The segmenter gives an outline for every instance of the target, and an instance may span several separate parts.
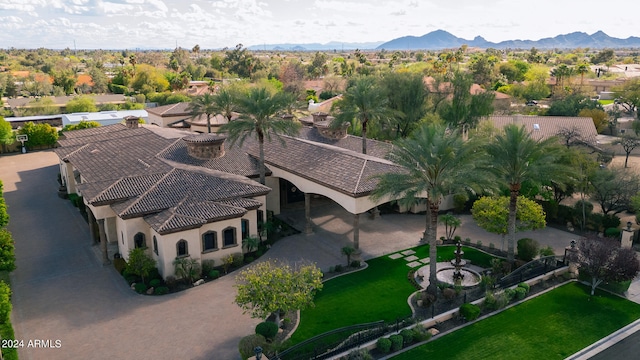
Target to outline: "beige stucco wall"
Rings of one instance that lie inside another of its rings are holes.
[[[170,116],[164,117],[148,112],[148,118],[147,123],[149,124],[153,124],[157,125],[161,127],[168,127],[168,125],[177,121],[182,120],[189,117],[184,115],[174,116]]]
[[[319,184],[313,182],[294,174],[288,172],[275,166],[270,164],[269,167],[272,171],[272,177],[276,178],[279,177],[288,180],[293,184],[301,191],[305,193],[318,194],[328,197],[337,203],[350,213],[355,214],[361,214],[379,205],[390,201],[390,197],[386,197],[374,202],[368,196],[356,198],[346,195],[340,192]],[[279,196],[277,200],[279,203]]]
[[[280,191],[279,178],[275,177],[267,177],[265,180],[265,185],[273,189],[267,194],[266,199],[266,208],[271,211],[276,215],[280,214]]]
[[[139,232],[143,233],[145,237],[146,246],[150,248],[152,244],[149,225],[146,223],[142,217],[124,220],[120,217],[116,217],[116,224],[119,252],[126,261],[128,258],[129,251],[135,247],[134,240],[134,236]]]

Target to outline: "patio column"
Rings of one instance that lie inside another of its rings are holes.
[[[309,193],[305,193],[305,234],[308,235],[312,234],[313,232],[312,224],[311,219],[311,209],[310,205],[311,201],[311,194]]]
[[[95,226],[96,220],[90,208],[88,206],[87,208],[88,220],[89,228],[90,240],[92,245],[96,245],[96,240],[94,236],[95,232]]]
[[[105,219],[99,219],[98,222],[99,233],[100,237],[100,241],[101,249],[103,257],[103,265],[107,265],[111,263],[108,256],[107,244],[107,240],[105,230]]]
[[[354,256],[354,260],[361,260],[360,256],[361,252],[359,246],[359,214],[354,214],[353,221],[353,246],[355,250]]]

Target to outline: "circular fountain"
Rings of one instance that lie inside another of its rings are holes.
[[[451,267],[445,267],[438,269],[436,276],[439,281],[456,286],[471,287],[479,284],[481,276],[477,272],[463,267],[466,265],[466,261],[461,258],[464,253],[461,249],[461,245],[459,241],[456,245],[455,258],[451,262]]]

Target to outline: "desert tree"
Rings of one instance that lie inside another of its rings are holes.
[[[588,275],[591,279],[590,283],[591,287],[591,295],[594,295],[595,290],[602,282],[619,282],[631,280],[637,275],[640,270],[640,263],[636,256],[636,252],[631,248],[627,248],[621,247],[619,242],[613,239],[603,238],[603,239],[590,235],[579,240],[578,245],[577,261],[580,271]]]
[[[636,148],[640,146],[640,138],[632,135],[626,135],[621,138],[615,141],[614,144],[618,144],[622,146],[622,147],[625,152],[625,159],[624,168],[628,168],[628,159],[632,151]]]
[[[599,204],[603,213],[607,215],[611,213],[616,214],[620,213],[628,209],[631,201],[631,198],[640,192],[640,177],[634,172],[618,167],[600,169],[592,173],[589,179],[590,190],[591,199]]]

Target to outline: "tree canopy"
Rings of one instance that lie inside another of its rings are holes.
[[[280,311],[300,310],[314,305],[313,301],[315,294],[323,288],[322,273],[314,264],[293,267],[288,264],[278,262],[274,260],[269,260],[251,266],[241,271],[236,277],[237,294],[234,302],[239,305],[245,313],[249,313],[254,318],[266,318],[271,314],[276,314],[276,323],[278,323]]]
[[[66,112],[70,113],[87,112],[97,112],[98,110],[94,98],[89,96],[80,96],[72,99],[67,102],[66,107]]]

